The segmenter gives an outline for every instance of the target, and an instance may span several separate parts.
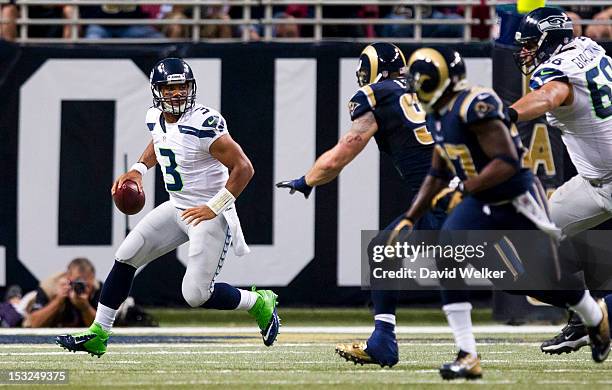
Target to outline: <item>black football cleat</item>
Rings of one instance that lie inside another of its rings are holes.
[[[577,351],[590,343],[589,336],[586,329],[579,316],[572,311],[570,311],[570,317],[566,326],[561,331],[561,332],[552,338],[543,342],[540,347],[542,352],[549,354],[558,354],[569,353]]]
[[[597,302],[601,309],[603,315],[602,319],[598,325],[593,327],[587,327],[587,331],[590,339],[592,355],[593,360],[598,363],[605,361],[609,354],[610,350],[610,334],[607,305],[603,299],[599,299]]]
[[[450,363],[446,363],[441,366],[439,370],[441,377],[445,380],[461,379],[474,380],[482,377],[482,370],[480,364],[480,357],[461,350],[458,353],[456,360]]]

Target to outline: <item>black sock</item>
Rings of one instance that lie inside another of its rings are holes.
[[[241,296],[240,291],[236,288],[226,283],[215,283],[213,292],[211,296],[201,307],[209,309],[228,310],[233,310],[237,307],[240,302]]]
[[[103,285],[100,297],[100,303],[112,309],[117,310],[124,301],[128,297],[136,270],[137,269],[128,264],[117,261],[116,260],[113,266]]]

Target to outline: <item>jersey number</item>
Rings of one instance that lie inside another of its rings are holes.
[[[612,91],[610,85],[612,82],[612,66],[608,58],[604,56],[601,60],[598,67],[590,69],[586,74],[587,82],[590,93],[593,106],[596,114],[598,118],[605,119],[612,115]],[[607,80],[607,84],[604,80],[604,85],[601,85],[595,80],[601,73]]]
[[[461,179],[469,178],[473,177],[477,175],[476,168],[474,163],[470,152],[467,146],[463,144],[456,145],[444,143],[444,152],[440,153],[441,156],[447,160],[447,165],[452,169],[453,173],[457,175],[456,169],[454,167],[452,161],[459,160],[460,165],[466,177]]]
[[[169,149],[160,148],[159,151],[160,155],[168,158],[169,164],[165,166],[165,172],[164,179],[167,190],[174,192],[182,190],[183,184],[180,174],[176,169],[177,165],[175,157],[175,153]],[[170,183],[168,182],[168,175],[172,176],[174,182]]]
[[[420,123],[425,122],[426,118],[425,113],[414,96],[410,94],[403,94],[399,100],[403,113],[407,120],[413,123]],[[415,137],[420,144],[429,145],[434,142],[431,134],[425,125],[424,125],[413,130]]]

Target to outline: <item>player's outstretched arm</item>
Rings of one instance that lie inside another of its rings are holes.
[[[326,152],[318,158],[312,168],[306,175],[306,183],[311,186],[315,186],[325,184],[336,178],[344,167],[350,163],[365,147],[378,128],[376,121],[372,112],[368,112],[353,121],[350,129],[339,141],[336,146]]]
[[[571,104],[573,97],[573,90],[570,84],[560,81],[550,81],[540,88],[529,93],[524,96],[516,102],[509,108],[508,112],[513,122],[524,121],[535,119],[560,106]]]
[[[142,177],[147,170],[157,164],[157,160],[152,139],[147,146],[136,164],[133,165],[128,171],[117,178],[113,184],[111,190],[111,194],[114,195],[117,189],[121,187],[126,180],[134,181],[137,185],[140,192],[143,192],[142,181]]]
[[[213,142],[209,149],[211,155],[229,169],[230,175],[225,187],[204,205],[187,209],[182,213],[182,217],[188,224],[193,223],[194,226],[205,220],[209,220],[220,214],[234,203],[235,199],[239,196],[254,175],[254,170],[250,161],[241,148],[232,138],[229,134],[225,134]]]
[[[520,168],[520,163],[515,146],[510,136],[510,132],[504,123],[498,119],[494,119],[476,123],[470,126],[470,130],[474,132],[483,151],[491,160],[481,171],[478,175],[472,177],[463,182],[464,190],[469,193],[476,193],[493,187],[504,182],[512,177]]]
[[[350,130],[339,141],[334,147],[321,155],[306,175],[298,179],[280,182],[275,185],[279,188],[289,188],[291,193],[298,191],[303,193],[307,199],[314,186],[325,184],[336,178],[344,167],[350,163],[365,147],[378,128],[376,121],[372,112],[368,112],[353,121]]]

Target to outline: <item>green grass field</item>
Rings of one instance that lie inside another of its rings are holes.
[[[7,329],[0,336],[5,342],[0,345],[0,370],[69,370],[69,384],[60,386],[64,389],[83,389],[107,387],[148,389],[189,388],[195,387],[261,389],[274,387],[293,388],[319,388],[400,389],[464,388],[527,389],[556,389],[563,388],[612,389],[611,362],[598,365],[592,362],[588,347],[575,354],[550,357],[539,352],[539,342],[551,334],[537,334],[519,327],[507,328],[509,333],[477,333],[484,374],[483,380],[471,382],[444,382],[438,377],[437,369],[440,364],[453,358],[455,351],[451,335],[443,327],[429,329],[403,328],[398,333],[401,355],[400,363],[392,369],[348,363],[334,354],[334,344],[367,337],[367,331],[357,334],[348,334],[346,327],[327,327],[324,333],[313,333],[312,329],[288,324],[274,346],[266,349],[256,332],[241,328],[221,327],[137,329],[119,329],[109,345],[109,352],[100,359],[81,353],[67,353],[51,343],[56,330],[47,330],[36,336],[26,332],[12,336]]]

